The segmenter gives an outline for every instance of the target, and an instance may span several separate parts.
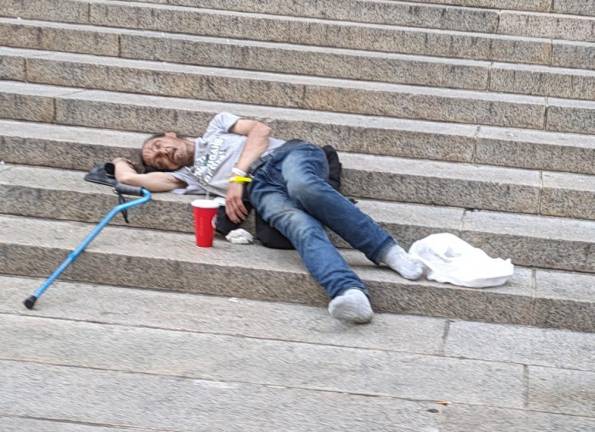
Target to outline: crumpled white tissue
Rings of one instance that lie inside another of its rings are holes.
[[[230,242],[234,244],[249,244],[253,243],[253,236],[247,231],[241,228],[230,231],[225,238]]]
[[[414,243],[409,250],[409,254],[423,262],[426,268],[426,274],[428,279],[443,283],[449,283],[461,286],[479,288],[502,285],[510,279],[514,272],[514,266],[509,259],[492,258],[482,250],[471,245],[451,233],[440,233],[431,235]]]

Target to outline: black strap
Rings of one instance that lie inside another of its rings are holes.
[[[118,204],[123,204],[127,202],[126,197],[125,199],[124,195],[119,192],[118,193]],[[121,213],[125,222],[128,224],[129,224],[128,214],[128,210],[126,209],[122,211],[121,212]]]

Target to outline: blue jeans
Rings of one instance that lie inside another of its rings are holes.
[[[323,227],[327,226],[349,243],[352,247],[361,251],[373,262],[377,264],[388,248],[396,244],[388,233],[347,199],[328,184],[328,162],[322,149],[310,143],[293,141],[275,150],[260,167],[254,171],[250,191],[250,200],[264,221],[270,224],[290,240],[300,255],[305,265],[316,281],[322,285],[329,297],[333,298],[350,288],[359,288],[367,294],[365,286],[330,241]]]

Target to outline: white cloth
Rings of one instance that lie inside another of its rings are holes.
[[[233,244],[249,244],[253,243],[253,236],[247,231],[241,228],[230,231],[226,237],[227,240]]]
[[[443,283],[449,283],[462,286],[479,288],[502,285],[508,281],[513,274],[515,268],[509,259],[491,258],[483,250],[476,248],[451,233],[440,233],[431,235],[414,243],[409,250],[409,254],[423,262],[426,267],[426,274],[428,279]]]

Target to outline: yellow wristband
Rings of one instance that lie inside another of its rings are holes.
[[[249,183],[253,180],[249,177],[239,176],[233,176],[235,177],[231,177],[228,181],[231,183]]]

